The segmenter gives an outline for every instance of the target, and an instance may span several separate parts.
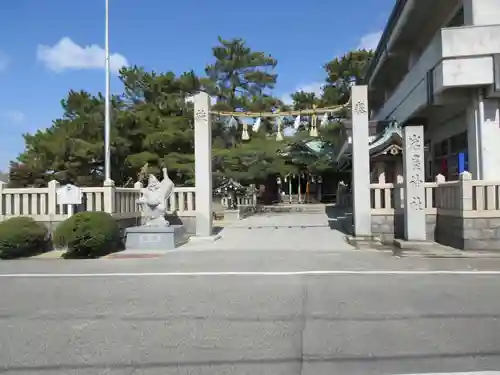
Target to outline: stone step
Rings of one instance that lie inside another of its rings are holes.
[[[280,213],[295,212],[300,213],[298,212],[307,213],[325,213],[326,205],[322,204],[278,204],[274,205],[259,206],[258,212],[265,213]]]

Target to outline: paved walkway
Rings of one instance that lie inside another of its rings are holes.
[[[292,213],[272,213],[258,214],[233,223],[227,226],[219,233],[222,238],[212,243],[190,242],[181,248],[186,249],[197,248],[210,249],[233,250],[321,250],[329,251],[336,250],[353,250],[352,246],[346,243],[345,234],[341,232],[335,218],[329,219],[325,212],[294,212]]]

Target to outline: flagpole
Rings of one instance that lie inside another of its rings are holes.
[[[109,42],[109,0],[105,0],[105,132],[104,136],[105,158],[105,182],[111,180],[111,162],[110,160],[111,156],[110,147],[110,106],[110,65]]]

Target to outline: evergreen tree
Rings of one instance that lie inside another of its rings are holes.
[[[373,56],[373,51],[369,50],[357,50],[348,53],[340,58],[336,58],[326,64],[324,67],[327,74],[326,83],[323,90],[323,103],[326,105],[333,105],[344,104],[348,102],[350,95],[350,86],[353,84],[360,85],[365,84],[364,77],[370,62]]]
[[[264,108],[268,109],[276,103],[268,94],[270,89],[274,88],[278,76],[273,72],[278,62],[265,52],[254,51],[246,45],[245,41],[239,38],[230,40],[225,40],[219,37],[219,45],[215,46],[212,50],[215,61],[206,67],[205,71],[207,78],[201,80],[208,94],[217,99],[216,109],[233,111],[248,110],[256,103],[255,97]]]
[[[123,148],[117,155],[123,155],[123,161],[132,171],[126,176],[133,179],[138,170],[147,162],[150,167],[150,172],[158,174],[162,167],[168,167],[170,178],[177,184],[192,184],[194,180],[194,136],[193,105],[188,99],[201,89],[199,78],[191,71],[177,76],[171,72],[157,74],[156,72],[149,73],[140,68],[122,69],[121,78],[125,88],[125,95],[126,111],[121,111],[120,129],[128,133],[127,143],[122,144]]]
[[[277,108],[282,103],[270,94],[276,83],[278,75],[273,72],[278,62],[268,54],[258,51],[254,51],[241,39],[225,40],[219,37],[219,44],[213,48],[213,56],[216,60],[205,69],[207,77],[201,80],[203,87],[210,95],[217,99],[212,109],[222,111],[242,111],[267,112]],[[252,119],[240,119],[236,117],[232,127],[228,127],[229,118],[223,118],[216,120],[213,129],[215,134],[214,145],[214,161],[213,170],[216,177],[226,177],[235,179],[241,182],[249,183],[264,179],[270,174],[279,173],[286,168],[283,158],[279,157],[278,153],[283,144],[277,143],[271,135],[276,131],[274,121],[264,118],[259,132],[253,133],[249,126],[250,140],[244,142],[241,138],[244,123],[251,124]]]
[[[364,77],[374,51],[358,50],[350,52],[339,58],[335,58],[324,66],[327,77],[323,86],[321,95],[311,92],[299,91],[291,94],[293,109],[298,110],[312,109],[315,105],[319,108],[345,104],[349,101],[350,93],[350,85],[355,84],[365,84]],[[326,126],[320,126],[320,119],[318,119],[317,126],[321,147],[320,151],[313,154],[304,150],[300,145],[316,139],[310,136],[308,130],[303,128],[299,129],[292,138],[288,140],[293,162],[296,166],[317,174],[335,167],[331,157],[338,142],[340,128],[338,120],[346,117],[347,111],[343,110],[335,113],[335,117],[330,119]],[[306,120],[311,121],[310,116]]]
[[[186,99],[200,89],[199,80],[192,72],[185,73],[178,77],[172,72],[157,74],[153,72],[149,73],[136,67],[122,69],[120,76],[125,88],[125,95],[112,98],[111,153],[111,177],[119,185],[136,180],[139,170],[145,163],[149,163],[151,172],[158,173],[163,165],[168,168],[172,179],[177,183],[189,183],[193,181],[194,168],[193,141],[193,107]],[[99,186],[103,183],[104,147],[104,97],[100,94],[95,96],[83,91],[78,92],[70,91],[67,98],[61,102],[64,113],[62,118],[55,120],[49,129],[39,131],[32,135],[24,134],[26,149],[10,167],[10,184],[15,187],[28,186],[42,186],[52,179],[56,179],[62,183],[72,183],[82,186]]]
[[[327,76],[323,95],[298,91],[292,95],[293,105],[287,106],[271,94],[277,80],[277,60],[267,53],[252,50],[242,38],[227,40],[219,38],[218,43],[212,50],[214,61],[206,67],[206,77],[198,77],[191,71],[182,74],[149,72],[135,66],[119,71],[124,93],[111,98],[111,176],[118,186],[133,183],[144,164],[148,164],[150,173],[158,173],[164,165],[176,184],[192,185],[194,181],[194,129],[192,96],[202,89],[216,99],[213,111],[237,111],[267,112],[293,108],[301,110],[347,103],[350,82],[363,83],[362,77],[373,54],[369,51],[354,51],[325,65]],[[70,91],[65,99],[61,101],[63,114],[46,129],[24,135],[26,148],[10,166],[9,182],[12,187],[45,186],[51,179],[83,186],[101,186],[104,178],[104,97],[99,93],[95,95],[84,91]],[[276,141],[276,118],[263,118],[259,132],[253,132],[249,125],[250,140],[241,140],[242,128],[257,119],[240,119],[236,115],[236,126],[228,126],[228,117],[218,117],[213,123],[213,168],[215,176],[225,176],[247,183],[263,180],[272,175],[282,175],[304,169],[320,171],[332,166],[328,156],[330,145],[338,135],[338,127],[334,121],[325,127],[318,126],[323,151],[313,154],[305,152],[301,145],[312,140],[307,129],[301,129],[292,137],[286,137],[283,142]],[[283,127],[290,126],[294,119],[284,118]]]

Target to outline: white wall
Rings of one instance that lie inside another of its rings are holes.
[[[484,100],[484,118],[480,128],[481,144],[481,178],[485,180],[500,180],[500,143],[499,100]]]
[[[481,127],[482,147],[482,169],[483,167],[482,178],[488,180],[500,180],[500,140],[499,101],[495,100],[485,100],[484,107],[484,121]]]
[[[489,56],[484,57],[475,57],[459,59],[443,60],[439,67],[436,68],[436,70],[442,69],[442,82],[436,82],[435,89],[436,93],[442,91],[446,88],[471,86],[486,85],[494,83],[493,57]]]
[[[426,76],[427,72],[435,66],[441,58],[442,48],[440,35],[437,35],[420,57],[408,74],[407,74],[388,100],[375,116],[376,121],[394,117],[396,121],[403,122],[417,110],[427,103],[427,97]]]
[[[493,54],[500,52],[500,24],[489,26],[467,26],[444,29],[440,31],[442,42],[442,49],[441,53],[443,58],[460,58],[468,56],[475,56]],[[498,21],[500,23],[500,17]]]
[[[466,25],[492,25],[500,23],[500,2],[497,0],[463,0],[465,21]]]
[[[449,88],[469,86],[484,86],[491,85],[494,81],[493,59],[491,55],[500,53],[500,14],[497,20],[497,24],[488,26],[480,25],[448,28],[440,30],[421,56],[390,97],[374,117],[375,121],[393,118],[402,123],[427,104],[427,72],[432,70],[434,79],[434,96]],[[494,0],[496,4],[500,7],[500,0]],[[488,3],[493,0],[480,0]],[[497,11],[494,7],[493,14]]]
[[[480,90],[476,90],[476,97],[471,101],[467,111],[468,115],[468,139],[469,167],[474,179],[493,180],[500,180],[500,101],[495,99],[485,99],[479,94]]]

